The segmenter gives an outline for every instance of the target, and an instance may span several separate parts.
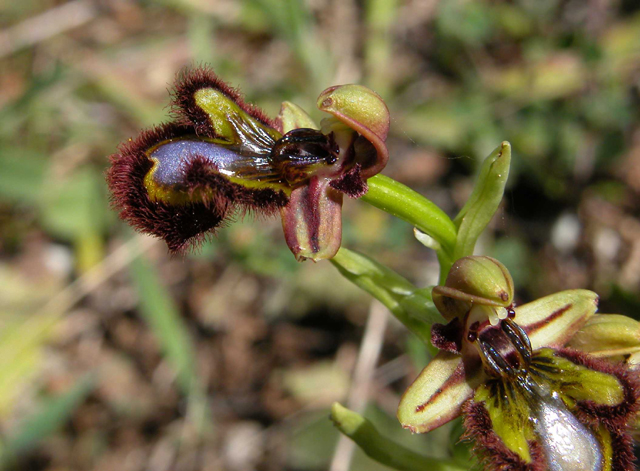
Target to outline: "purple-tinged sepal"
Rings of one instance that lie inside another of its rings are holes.
[[[290,196],[289,202],[281,211],[283,228],[286,242],[298,261],[310,259],[315,261],[332,258],[337,252],[341,244],[341,222],[342,194],[330,187],[330,180],[318,177],[312,177],[307,184],[294,189]]]

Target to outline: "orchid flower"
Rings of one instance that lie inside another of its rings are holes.
[[[178,80],[173,93],[172,108],[176,120],[142,132],[138,137],[125,142],[112,157],[107,176],[114,206],[119,210],[120,217],[137,229],[165,240],[171,252],[180,252],[212,232],[240,210],[270,215],[280,210],[287,244],[298,260],[331,258],[339,249],[341,241],[341,210],[343,194],[360,198],[367,190],[366,180],[384,169],[388,158],[385,142],[389,126],[389,114],[386,105],[376,93],[363,86],[351,85],[331,87],[320,94],[317,104],[320,110],[329,114],[318,129],[301,109],[290,103],[284,103],[279,118],[273,121],[255,107],[245,103],[238,92],[224,83],[211,70],[202,68],[187,72]]]
[[[440,313],[449,321],[447,325],[433,324],[432,343],[441,350],[404,394],[398,409],[398,418],[404,427],[414,432],[428,432],[462,414],[467,437],[476,441],[476,452],[490,470],[555,471],[629,471],[633,469],[633,450],[628,428],[635,418],[640,404],[640,389],[637,375],[627,368],[600,360],[583,352],[562,347],[595,315],[598,299],[596,294],[586,290],[564,291],[521,306],[513,306],[513,281],[505,266],[491,257],[471,256],[457,260],[452,267],[444,285],[433,288],[433,300]]]

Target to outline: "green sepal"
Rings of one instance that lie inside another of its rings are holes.
[[[499,145],[483,163],[472,193],[466,203],[453,221],[457,229],[457,238],[453,255],[454,260],[473,254],[474,249],[477,239],[492,219],[501,202],[509,173],[511,156],[511,145],[505,141]]]
[[[640,322],[626,316],[615,314],[597,314],[590,319],[572,338],[568,346],[598,357],[607,357],[629,355],[640,352]]]
[[[383,304],[411,331],[427,344],[430,344],[430,328],[432,323],[444,320],[436,310],[430,295],[430,289],[419,289],[407,280],[389,268],[364,255],[349,250],[342,247],[331,261],[343,276],[376,298]]]
[[[448,320],[465,315],[470,310],[472,305],[480,305],[496,307],[507,307],[512,304],[514,292],[514,285],[513,280],[509,272],[503,264],[497,260],[486,256],[470,256],[459,259],[452,265],[444,285],[435,287],[433,291],[433,300],[440,313]]]
[[[516,315],[514,319],[526,332],[529,337],[533,350],[547,346],[556,348],[564,346],[580,328],[584,326],[595,313],[598,305],[598,297],[596,293],[588,290],[576,289],[578,290],[567,290],[552,294],[515,308]]]

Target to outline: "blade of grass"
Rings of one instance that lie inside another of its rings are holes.
[[[331,61],[327,50],[322,46],[317,37],[315,21],[305,2],[297,0],[249,0],[259,7],[270,21],[273,31],[284,39],[306,69],[310,78],[314,84],[314,88],[320,90],[329,86],[330,72],[333,68],[329,65]]]
[[[364,42],[364,54],[368,85],[382,96],[390,96],[390,73],[389,62],[392,54],[393,40],[391,30],[396,19],[398,6],[398,0],[366,0],[365,5],[365,15],[367,38]]]
[[[176,373],[177,382],[180,388],[187,396],[192,405],[191,409],[194,413],[191,418],[202,421],[201,426],[208,425],[211,417],[208,411],[205,390],[199,379],[196,368],[196,363],[195,349],[188,329],[181,317],[177,307],[161,282],[157,274],[146,259],[139,257],[130,264],[132,279],[139,295],[140,313],[149,325],[161,346],[164,356]]]
[[[77,408],[93,390],[96,384],[94,375],[89,373],[76,382],[74,386],[66,392],[42,401],[37,410],[24,421],[16,434],[7,438],[4,443],[4,447],[0,452],[0,467],[4,467],[14,462],[16,458],[32,449],[41,441],[46,438],[67,422],[69,418]]]

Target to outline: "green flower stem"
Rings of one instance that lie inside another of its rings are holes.
[[[402,471],[463,471],[467,469],[449,460],[444,460],[427,457],[414,452],[382,436],[375,428],[372,423],[360,415],[344,407],[338,403],[334,403],[331,410],[331,418],[337,428],[351,439],[372,459],[392,468]]]
[[[442,248],[437,252],[442,252],[445,261],[450,261],[449,267],[453,261],[452,257],[456,244],[457,230],[451,219],[435,204],[415,191],[388,177],[381,175],[377,175],[367,180],[369,190],[361,199],[368,203],[390,214],[406,221],[433,238]]]
[[[372,295],[387,307],[397,319],[422,340],[425,344],[430,345],[430,335],[431,325],[435,322],[445,322],[444,318],[436,310],[431,298],[430,289],[419,289],[407,280],[389,268],[365,256],[342,247],[331,261],[344,277]]]

